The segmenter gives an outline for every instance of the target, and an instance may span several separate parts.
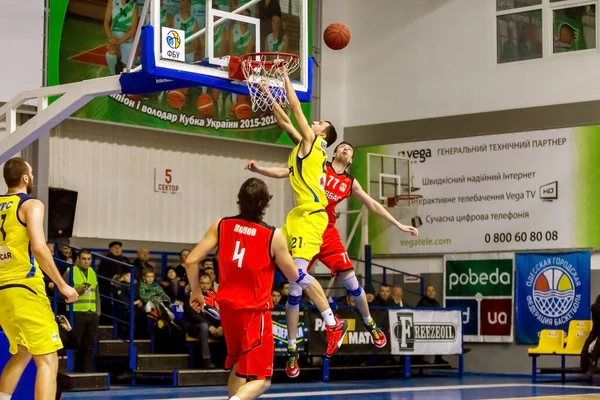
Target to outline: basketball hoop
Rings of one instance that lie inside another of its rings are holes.
[[[234,79],[245,80],[248,87],[252,103],[252,110],[255,112],[259,110],[263,111],[272,110],[275,102],[283,106],[287,104],[287,98],[284,80],[285,74],[291,74],[299,68],[300,64],[299,57],[293,54],[276,52],[259,52],[245,54],[241,58],[231,57],[229,61],[229,76]]]
[[[404,195],[400,195],[387,198],[387,206],[390,208],[397,208],[398,212],[398,220],[410,220],[410,224],[415,227],[418,227],[422,225],[421,219],[418,215],[419,206],[421,205],[419,201],[423,196],[415,194],[408,194]]]

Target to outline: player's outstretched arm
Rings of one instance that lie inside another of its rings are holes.
[[[309,150],[315,138],[315,134],[308,122],[302,110],[301,104],[297,96],[289,77],[286,72],[284,75],[284,81],[288,102],[299,127],[302,140],[306,141],[307,147],[305,150]]]
[[[285,111],[277,101],[273,97],[267,83],[263,82],[260,87],[263,93],[271,98],[271,102],[273,103],[273,114],[279,127],[283,129],[294,144],[298,144],[302,139],[302,138],[292,123],[289,117]]]
[[[375,213],[386,220],[399,229],[405,232],[409,233],[414,236],[418,236],[418,230],[414,227],[402,224],[398,221],[377,201],[368,195],[362,188],[359,182],[355,179],[352,186],[352,193],[371,211]]]
[[[258,165],[253,159],[252,161],[249,161],[245,168],[245,169],[259,174],[267,177],[276,178],[280,179],[289,177],[289,169],[284,167],[263,167]]]
[[[279,229],[276,229],[273,238],[271,245],[271,254],[273,255],[275,262],[289,282],[297,282],[299,278],[298,268],[294,262],[288,250],[286,241],[283,235]]]
[[[43,224],[44,220],[44,206],[42,202],[36,199],[30,199],[22,204],[19,215],[26,224],[29,237],[31,250],[34,256],[41,268],[50,278],[56,285],[61,293],[65,296],[67,302],[72,303],[78,299],[78,295],[74,288],[67,284],[56,267],[52,255],[49,250],[46,241]]]
[[[220,219],[212,223],[202,239],[189,254],[184,264],[191,289],[190,300],[190,304],[194,310],[198,312],[203,311],[204,303],[204,298],[199,286],[199,264],[209,253],[212,250],[218,245],[218,228],[220,221]]]

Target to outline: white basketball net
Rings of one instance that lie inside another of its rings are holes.
[[[250,94],[253,112],[272,110],[275,103],[276,102],[283,106],[287,105],[287,97],[283,77],[287,74],[291,74],[298,69],[300,62],[298,57],[293,55],[281,54],[278,55],[272,53],[268,54],[260,54],[254,55],[250,58],[242,60],[242,68]]]

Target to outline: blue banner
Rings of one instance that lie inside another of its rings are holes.
[[[515,254],[516,274],[516,342],[523,344],[537,344],[540,331],[544,329],[561,329],[567,332],[569,321],[574,320],[590,320],[591,252],[572,252],[570,253],[542,254]]]

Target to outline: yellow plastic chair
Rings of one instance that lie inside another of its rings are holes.
[[[580,330],[587,331],[588,333],[592,331],[593,324],[591,320],[573,320],[569,322],[569,324],[567,334],[567,335],[564,340],[565,340],[565,344],[567,343],[569,335],[571,335],[571,332],[575,333],[576,332]]]
[[[528,354],[538,355],[547,354],[555,354],[559,351],[563,350],[565,332],[561,330],[542,330],[540,333],[540,339],[537,347],[528,349]]]
[[[566,355],[579,355],[583,349],[585,342],[590,334],[589,325],[585,325],[583,329],[575,328],[572,331],[569,326],[569,335],[566,340],[567,344],[564,349],[560,350],[555,354]]]

